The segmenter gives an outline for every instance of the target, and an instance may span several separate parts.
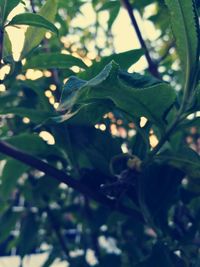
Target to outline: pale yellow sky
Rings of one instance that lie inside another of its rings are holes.
[[[117,52],[121,52],[129,50],[140,47],[138,40],[127,13],[125,9],[121,9],[117,19],[114,24],[112,28],[112,33],[114,36],[114,45]],[[10,37],[12,43],[12,47],[14,54],[14,58],[17,59],[19,58],[20,52],[23,46],[24,33],[26,28],[25,26],[20,26],[19,28],[13,27],[8,27],[7,30]],[[86,28],[90,25],[95,21],[95,14],[92,8],[90,3],[86,3],[82,8],[82,13],[83,11],[84,16],[79,16],[72,21],[72,26],[81,25]],[[148,20],[142,21],[138,14],[135,15],[139,24],[142,32],[144,36],[153,41],[160,35],[159,31],[155,29],[152,23]],[[139,71],[143,70],[147,66],[146,61],[143,56],[139,61],[134,67],[134,70]],[[15,14],[24,12],[24,8],[22,4],[15,8],[14,12],[10,13],[9,19],[11,19]],[[145,15],[147,18],[155,9],[155,5],[151,5],[146,8]],[[106,12],[101,12],[100,18],[102,25],[105,25],[107,18]]]

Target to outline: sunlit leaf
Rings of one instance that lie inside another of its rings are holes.
[[[29,26],[26,32],[25,36],[25,40],[23,48],[21,55],[21,59],[23,58],[36,47],[39,45],[44,38],[45,37],[46,29],[31,27],[33,26]],[[55,0],[47,0],[38,13],[41,17],[42,16],[47,20],[52,23],[54,22],[55,17],[57,10],[57,1]]]
[[[16,25],[28,25],[41,28],[44,28],[57,34],[58,34],[58,30],[57,29],[54,25],[54,24],[49,21],[42,16],[37,14],[27,13],[23,13],[25,14],[21,14],[17,15],[9,22],[7,26]]]
[[[24,67],[24,69],[29,69],[27,68],[36,69],[49,69],[53,68],[64,69],[70,68],[74,66],[77,66],[81,68],[87,68],[87,64],[86,66],[83,61],[80,59],[71,55],[66,55],[58,53],[44,53],[36,56],[31,57],[26,63]]]

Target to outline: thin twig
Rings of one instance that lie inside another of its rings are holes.
[[[55,232],[55,234],[60,245],[63,251],[66,256],[67,259],[69,259],[69,250],[66,243],[64,238],[63,237],[61,233],[60,226],[57,222],[56,219],[53,214],[50,208],[48,207],[44,210],[46,210],[48,217],[54,232]]]
[[[33,13],[36,13],[34,2],[33,0],[30,0],[30,3]]]
[[[1,27],[0,29],[0,68],[2,65],[3,52],[3,48],[4,36],[4,31]]]
[[[125,8],[126,8],[136,33],[141,46],[144,50],[145,56],[148,63],[148,68],[150,73],[154,76],[158,78],[160,78],[157,67],[157,65],[152,59],[149,53],[149,51],[145,42],[142,35],[135,17],[133,11],[133,9],[129,1],[130,0],[121,0],[122,3]]]

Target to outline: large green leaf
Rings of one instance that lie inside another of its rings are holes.
[[[114,106],[131,116],[138,117],[144,116],[155,123],[162,123],[162,117],[164,113],[174,102],[176,95],[173,89],[167,83],[159,83],[142,88],[138,87],[138,80],[136,80],[136,86],[134,86],[134,81],[133,76],[131,82],[125,82],[124,79],[120,78],[120,72],[119,67],[116,63],[112,62],[107,65],[101,73],[94,78],[87,82],[83,80],[73,77],[66,83],[61,100],[60,110],[67,110],[67,114],[76,114],[80,111],[81,113],[81,108],[89,104],[94,103],[98,100],[100,105],[104,106],[107,111],[107,100],[110,100]]]
[[[3,24],[4,24],[5,21],[10,13],[21,1],[22,0],[0,0],[0,23]]]
[[[81,68],[87,68],[87,67],[82,60],[76,57],[70,55],[66,55],[58,53],[42,53],[44,54],[39,54],[36,56],[34,56],[27,60],[26,65],[25,63],[24,69],[29,69],[27,68],[36,69],[47,69],[54,68],[63,69],[70,68],[74,66],[77,66]]]
[[[20,14],[15,16],[7,25],[7,26],[16,25],[28,25],[41,28],[44,28],[57,34],[58,34],[58,30],[54,25],[54,24],[49,21],[42,16],[37,14],[27,13],[23,13],[25,14]]]
[[[21,56],[21,60],[23,58],[36,47],[40,44],[44,37],[47,29],[37,28],[30,26],[27,30],[25,36],[25,40]],[[57,1],[55,0],[47,0],[38,13],[40,15],[44,17],[49,21],[53,23],[54,21],[57,10]]]
[[[171,20],[173,32],[176,40],[177,49],[180,58],[183,71],[183,76],[185,81],[191,80],[196,70],[199,53],[198,49],[199,45],[198,30],[198,21],[194,4],[193,0],[187,1],[189,0],[165,0],[166,3],[170,11],[171,16]]]

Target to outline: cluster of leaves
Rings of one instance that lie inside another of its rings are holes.
[[[198,114],[200,107],[199,68],[199,18],[198,13],[199,1],[177,0],[156,1],[151,0],[117,1],[92,0],[90,6],[96,14],[96,21],[90,26],[88,31],[81,27],[72,27],[74,18],[84,16],[82,9],[87,1],[55,0],[40,1],[0,0],[0,72],[9,69],[1,81],[0,88],[7,89],[0,93],[0,167],[1,179],[0,190],[0,255],[9,255],[13,250],[22,257],[34,253],[47,252],[49,256],[43,267],[50,266],[57,259],[68,262],[70,266],[119,266],[136,267],[165,266],[198,267],[200,263],[199,247],[200,241],[200,197],[199,119]],[[145,8],[151,4],[155,5],[155,14],[148,18],[160,32],[159,37],[152,44],[146,40],[146,47],[121,53],[115,53],[113,45],[112,28],[121,8],[121,2],[126,8],[133,9],[146,20]],[[12,47],[7,28],[28,25],[20,58],[15,62],[12,52]],[[157,73],[155,78],[151,66],[141,74],[127,70],[143,56],[156,58],[151,60]],[[25,5],[26,12],[16,15],[10,20],[10,14],[18,4]],[[35,80],[31,79],[27,73],[31,70],[40,72],[40,77]],[[100,17],[103,11],[108,15],[107,25],[102,27]],[[105,47],[98,46],[98,34],[106,36]],[[40,137],[49,134],[54,144],[50,145]],[[90,44],[94,45],[95,60],[89,58]],[[158,145],[152,145],[151,137],[157,140]],[[79,42],[73,40],[73,36],[80,36]],[[111,52],[106,56],[105,49]],[[143,126],[144,117],[147,122]],[[148,49],[153,52],[150,56]]]

